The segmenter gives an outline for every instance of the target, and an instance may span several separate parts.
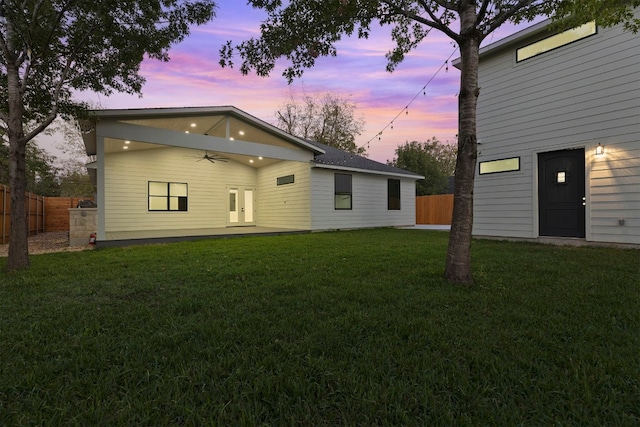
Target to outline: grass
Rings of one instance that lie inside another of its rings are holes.
[[[441,280],[448,233],[413,230],[377,230],[215,240],[33,256],[30,270],[0,276],[0,425],[314,425],[638,425],[640,421],[640,251],[607,248],[565,247],[490,241],[473,241],[473,261],[477,287],[469,289],[452,286]]]

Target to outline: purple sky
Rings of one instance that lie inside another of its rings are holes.
[[[371,140],[367,151],[373,160],[384,162],[393,158],[396,147],[409,140],[424,141],[434,136],[444,142],[453,142],[457,131],[457,94],[459,82],[459,71],[450,65],[432,78],[454,50],[451,41],[442,34],[435,31],[391,73],[385,71],[386,63],[385,54],[392,46],[388,27],[377,27],[368,40],[354,38],[341,41],[338,46],[338,56],[334,58],[319,58],[315,67],[305,71],[304,75],[290,86],[281,75],[283,67],[277,67],[269,78],[261,78],[254,75],[243,76],[237,69],[223,69],[218,65],[220,48],[228,39],[237,42],[259,35],[259,23],[266,15],[237,0],[218,0],[217,17],[207,25],[195,28],[187,39],[171,51],[169,63],[148,60],[143,62],[141,72],[147,81],[141,98],[124,94],[116,94],[110,97],[84,93],[83,98],[99,108],[109,109],[232,105],[267,122],[275,124],[275,112],[288,98],[290,90],[311,93],[331,91],[357,104],[357,114],[365,119],[365,131],[355,140],[359,146]],[[504,26],[486,42],[496,41],[514,32],[514,26]],[[377,134],[401,112],[391,128],[386,128],[379,140]],[[418,98],[408,107],[408,116],[403,110],[419,92]],[[433,78],[424,95],[420,91]]]

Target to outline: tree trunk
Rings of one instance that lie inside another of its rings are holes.
[[[9,175],[10,179],[9,184],[11,190],[10,229],[8,260],[7,269],[10,271],[29,267],[27,214],[25,200],[26,187],[25,172],[26,163],[25,158],[25,146],[10,137]]]
[[[461,74],[459,100],[459,123],[458,150],[456,164],[453,215],[445,268],[445,280],[455,284],[473,285],[473,279],[471,268],[471,249],[473,218],[473,198],[474,182],[477,154],[476,113],[479,92],[478,79],[479,46],[481,39],[481,35],[475,28],[475,5],[461,12],[461,39],[460,43],[461,61]],[[464,28],[473,28],[465,33]]]
[[[26,141],[24,137],[23,113],[23,100],[20,87],[18,68],[12,64],[8,64],[7,68],[8,98],[8,134],[10,151],[9,156],[9,185],[11,190],[10,227],[9,247],[7,269],[11,271],[29,267],[28,238],[28,230],[25,199],[26,185]]]

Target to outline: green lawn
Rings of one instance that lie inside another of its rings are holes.
[[[33,256],[30,270],[0,276],[0,425],[223,425],[285,425],[308,426],[365,425],[579,425],[640,425],[640,250],[564,247],[490,241],[473,241],[473,262],[477,287],[470,289],[451,286],[442,280],[448,233],[416,230],[378,230],[213,240]],[[5,271],[6,259],[0,259],[0,270]]]

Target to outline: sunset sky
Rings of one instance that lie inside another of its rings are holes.
[[[148,60],[143,62],[141,72],[146,79],[142,97],[120,94],[109,97],[86,93],[82,97],[100,109],[206,106],[232,105],[267,122],[275,124],[275,112],[288,98],[290,90],[311,94],[330,91],[357,104],[357,114],[365,119],[365,130],[356,140],[357,145],[364,145],[370,140],[367,151],[373,160],[384,162],[393,158],[395,147],[411,140],[423,141],[435,136],[442,141],[453,142],[457,131],[457,94],[459,82],[459,71],[450,65],[436,72],[455,51],[451,41],[443,34],[433,31],[416,51],[412,52],[393,73],[386,72],[385,54],[392,46],[389,27],[377,27],[368,40],[354,38],[341,41],[338,46],[338,56],[334,58],[319,58],[315,67],[304,72],[304,76],[289,86],[281,74],[283,66],[277,67],[269,78],[261,78],[254,75],[243,76],[237,69],[222,69],[218,63],[220,47],[228,40],[238,42],[259,35],[259,23],[267,15],[237,0],[219,0],[216,18],[206,26],[196,27],[185,41],[170,51],[171,61],[166,63]],[[499,40],[514,32],[514,26],[504,26],[487,41]],[[393,120],[393,126],[386,127],[379,140],[377,135]],[[418,93],[417,98],[409,106],[407,115],[405,108]],[[424,94],[421,89],[432,79]],[[457,50],[451,59],[458,57]]]

